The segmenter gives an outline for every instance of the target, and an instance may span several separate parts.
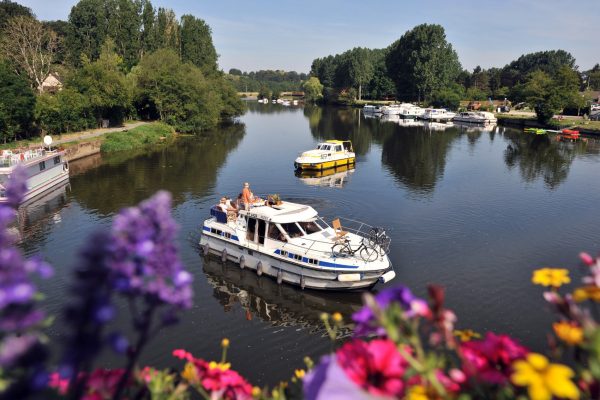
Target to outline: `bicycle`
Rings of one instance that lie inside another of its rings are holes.
[[[379,247],[379,252],[382,257],[389,252],[389,248],[391,241],[390,237],[386,233],[384,229],[380,227],[372,227],[367,238],[368,243],[371,247],[375,248]]]
[[[376,260],[379,255],[379,251],[374,247],[367,245],[368,239],[363,239],[359,247],[355,249],[352,249],[349,239],[344,239],[344,241],[340,243],[337,243],[332,246],[332,253],[334,257],[341,256],[352,256],[359,252],[360,257],[366,262],[371,262]]]

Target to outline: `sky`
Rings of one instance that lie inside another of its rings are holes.
[[[219,55],[219,65],[225,72],[234,67],[246,72],[264,69],[309,72],[313,59],[343,52],[354,47],[385,48],[415,26],[424,23],[437,23],[445,28],[447,39],[454,47],[464,68],[471,70],[478,65],[484,68],[501,67],[523,54],[537,51],[563,49],[571,53],[576,59],[580,70],[587,70],[600,61],[600,0],[481,0],[477,1],[453,0],[440,1],[426,0],[361,0],[269,0],[151,0],[155,7],[172,8],[178,16],[190,14],[205,20],[212,29],[214,44]],[[30,8],[40,20],[67,20],[71,8],[77,0],[14,0]]]

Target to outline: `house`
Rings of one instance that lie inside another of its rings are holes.
[[[60,77],[56,72],[52,72],[44,80],[41,85],[41,92],[55,93],[63,89],[63,84]]]

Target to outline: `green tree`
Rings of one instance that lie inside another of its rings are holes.
[[[109,119],[112,125],[120,125],[128,114],[131,104],[131,95],[126,78],[122,71],[122,58],[116,53],[114,43],[110,38],[102,47],[98,60],[91,62],[84,62],[83,67],[73,73],[66,85],[75,90],[87,98],[94,115],[98,123],[103,119]]]
[[[212,41],[211,30],[204,20],[195,17],[191,15],[183,15],[181,19],[181,57],[184,62],[190,62],[198,67],[205,73],[214,73],[217,69],[217,54]]]
[[[0,3],[0,30],[3,30],[7,22],[12,18],[18,16],[23,16],[27,17],[34,18],[34,16],[30,8],[21,5],[15,2],[8,0],[2,0]]]
[[[0,138],[4,143],[19,136],[27,137],[27,131],[33,118],[35,103],[35,97],[33,92],[29,86],[28,81],[23,77],[16,75],[7,63],[1,61],[0,66]]]
[[[129,69],[137,63],[139,59],[140,49],[140,35],[142,22],[138,3],[131,0],[105,0],[105,7],[108,20],[107,35],[114,41],[117,54],[121,56],[123,60],[124,68]]]
[[[422,24],[405,33],[400,39],[392,44],[386,59],[387,66],[390,76],[395,83],[400,97],[406,99],[413,99],[430,98],[432,93],[440,90],[448,85],[457,77],[461,70],[460,63],[458,57],[451,44],[446,41],[444,28],[439,25]]]
[[[157,48],[172,48],[180,57],[180,25],[173,10],[162,8],[159,7],[155,24],[155,30],[156,44]]]
[[[157,44],[155,24],[156,14],[150,0],[141,0],[141,21],[140,44],[140,57],[157,49]]]
[[[372,79],[373,71],[374,70],[371,58],[369,49],[363,48],[355,48],[349,51],[348,57],[348,74],[353,86],[358,87],[358,99],[362,100],[362,87]]]
[[[589,89],[596,90],[600,90],[600,64],[596,64],[588,73],[588,77],[587,86]]]
[[[54,95],[45,93],[38,96],[35,111],[35,118],[39,126],[43,132],[51,134],[58,134],[67,132],[78,131],[96,127],[97,122],[92,108],[87,97],[72,89],[67,88]]]
[[[106,8],[103,0],[80,0],[71,10],[68,20],[71,28],[70,33],[67,38],[67,47],[70,53],[68,59],[71,64],[75,66],[81,66],[82,62],[82,55],[93,61],[99,57],[101,48],[106,39],[108,30],[108,16],[106,12]]]
[[[569,53],[563,50],[554,50],[550,51],[542,51],[523,55],[503,68],[502,73],[502,80],[501,85],[511,87],[528,79],[530,73],[536,71],[542,71],[550,75],[554,75],[562,66],[566,66],[572,69],[576,69],[575,62],[575,58]]]
[[[460,85],[456,83],[450,83],[450,84],[433,92],[431,98],[430,104],[435,107],[443,107],[455,110],[459,108],[461,100],[465,97],[464,88]]]
[[[579,96],[578,89],[579,87],[578,74],[569,67],[565,66],[561,67],[554,78],[547,73],[540,70],[536,70],[530,74],[527,81],[522,87],[522,93],[527,102],[534,108],[538,119],[542,123],[548,123],[554,115],[561,112],[563,108],[569,105],[577,105]]]
[[[305,99],[310,102],[314,104],[323,98],[323,86],[317,77],[311,77],[302,85],[305,95]]]

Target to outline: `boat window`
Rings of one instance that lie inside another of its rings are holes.
[[[40,171],[42,171],[46,169],[45,161],[43,161],[39,163],[39,167]]]
[[[281,226],[291,239],[292,238],[300,237],[304,234],[303,233],[299,226],[294,222],[295,223],[287,223],[281,224]]]
[[[297,222],[304,231],[305,231],[307,235],[309,235],[313,233],[319,232],[323,229],[314,221],[305,221],[301,222]]]
[[[247,232],[246,239],[250,241],[254,241],[256,225],[256,219],[252,218],[248,218],[247,225]]]
[[[267,235],[269,239],[274,240],[285,242],[286,241],[285,236],[279,229],[276,224],[270,223],[268,228]]]
[[[258,220],[258,240],[259,244],[264,244],[266,231],[266,222],[263,220]]]
[[[54,159],[54,163],[55,165],[60,163],[60,156],[55,156]]]
[[[336,150],[337,152],[341,152],[342,150],[342,146],[340,145],[336,145]]]

